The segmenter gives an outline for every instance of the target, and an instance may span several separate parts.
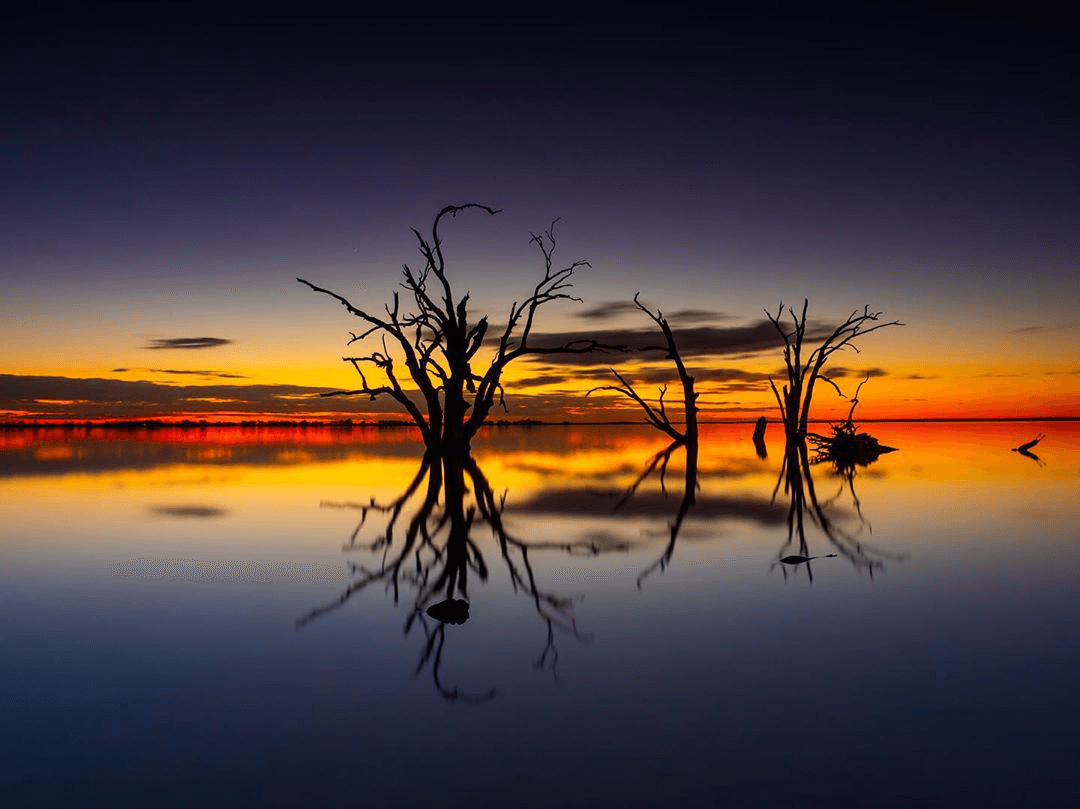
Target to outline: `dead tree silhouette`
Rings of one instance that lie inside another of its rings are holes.
[[[660,310],[654,312],[640,302],[638,292],[633,299],[635,305],[655,323],[664,339],[664,345],[643,347],[642,351],[661,351],[673,363],[682,389],[684,422],[681,431],[672,421],[665,403],[667,384],[658,389],[658,399],[654,405],[640,395],[626,378],[612,367],[611,371],[620,384],[594,387],[586,395],[602,391],[609,391],[625,396],[633,401],[642,409],[647,423],[669,436],[673,441],[667,448],[657,453],[646,465],[645,469],[620,501],[617,508],[626,502],[646,479],[659,467],[661,488],[664,489],[666,470],[673,452],[680,447],[685,449],[685,467],[683,495],[678,512],[669,527],[669,542],[660,557],[640,574],[637,580],[639,588],[646,577],[657,569],[664,571],[671,560],[683,522],[695,502],[698,488],[698,394],[695,390],[695,379],[688,371],[680,353],[672,330],[668,321]]]
[[[446,686],[440,679],[447,624],[460,624],[469,620],[469,581],[472,576],[483,583],[491,574],[474,532],[480,523],[490,528],[514,590],[530,599],[546,628],[546,640],[535,667],[550,670],[557,676],[557,634],[565,634],[586,642],[590,637],[578,630],[574,614],[574,600],[544,589],[536,579],[530,554],[547,551],[599,553],[599,549],[591,543],[530,542],[516,537],[502,521],[506,495],[497,496],[472,455],[427,452],[403,494],[389,503],[345,504],[323,503],[332,507],[351,507],[360,510],[360,520],[343,548],[348,553],[365,552],[378,555],[376,565],[348,562],[353,581],[335,600],[311,610],[296,622],[300,628],[348,603],[355,595],[380,582],[398,604],[404,587],[415,591],[404,627],[406,636],[418,625],[426,638],[417,670],[418,675],[429,664],[437,690],[447,700],[469,702],[485,701],[495,696],[495,690],[468,692]],[[386,515],[386,525],[372,540],[360,540],[368,518],[374,514]],[[410,505],[412,510],[402,532],[400,524]]]
[[[830,385],[842,396],[839,386],[826,374],[826,366],[834,354],[847,348],[860,353],[854,341],[858,338],[887,327],[903,325],[900,321],[880,322],[882,312],[871,312],[869,306],[854,311],[819,344],[804,355],[807,324],[808,299],[804,299],[801,315],[797,315],[792,307],[786,307],[792,322],[791,331],[781,322],[784,315],[784,304],[780,304],[776,315],[764,311],[783,341],[786,382],[781,393],[770,377],[770,385],[779,406],[788,441],[800,441],[806,438],[811,405],[816,383],[820,380]]]
[[[359,372],[361,388],[329,392],[324,396],[390,397],[402,407],[419,429],[427,447],[434,452],[464,453],[496,404],[506,409],[502,375],[508,364],[524,356],[583,353],[605,348],[594,340],[580,339],[553,346],[530,345],[530,341],[538,309],[557,300],[580,300],[569,293],[575,272],[590,263],[580,259],[558,269],[554,262],[555,247],[554,223],[544,232],[530,234],[543,256],[544,274],[527,296],[511,305],[503,331],[494,343],[493,354],[485,370],[474,368],[477,356],[488,337],[489,319],[485,316],[473,321],[468,310],[469,292],[457,297],[448,275],[439,228],[444,219],[472,209],[495,215],[498,211],[484,205],[472,203],[446,206],[435,217],[429,238],[413,229],[424,264],[419,272],[404,264],[402,287],[413,301],[410,310],[403,310],[399,291],[379,314],[356,306],[344,297],[301,278],[296,279],[316,292],[333,297],[364,324],[359,333],[352,333],[349,345],[374,337],[381,338],[381,348],[363,355],[343,357]],[[385,384],[370,384],[361,366],[369,364],[383,373]],[[420,403],[405,388],[397,371],[402,364]]]

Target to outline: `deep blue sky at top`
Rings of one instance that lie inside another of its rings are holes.
[[[341,9],[307,4],[214,8],[189,3],[45,4],[10,13],[4,28],[0,267],[10,287],[9,306],[32,307],[33,290],[78,290],[92,310],[95,296],[181,294],[217,281],[246,288],[308,272],[333,283],[377,264],[390,270],[412,255],[406,226],[421,225],[445,202],[481,201],[507,210],[498,227],[474,231],[489,241],[491,283],[498,288],[498,255],[553,215],[562,215],[572,251],[606,268],[601,293],[645,286],[662,270],[680,304],[703,279],[723,278],[728,294],[749,298],[754,312],[778,293],[814,295],[817,283],[850,283],[867,295],[910,283],[911,301],[939,287],[950,305],[968,296],[991,309],[1031,289],[1030,314],[1075,295],[1075,217],[1079,198],[1076,34],[1056,19],[1004,20],[968,15],[876,11],[873,17],[819,8],[791,15],[774,5],[755,15],[710,5],[677,9],[635,4],[617,12],[591,12],[578,5],[455,5]]]

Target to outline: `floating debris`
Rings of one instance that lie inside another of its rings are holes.
[[[896,448],[884,445],[874,436],[864,432],[860,432],[858,426],[849,420],[832,426],[832,435],[828,436],[809,434],[808,439],[816,451],[815,460],[819,462],[826,461],[833,463],[839,468],[852,468],[856,466],[866,466],[874,462],[883,454],[896,451]]]
[[[853,418],[862,388],[871,379],[868,373],[855,391],[847,417],[844,421],[831,425],[832,435],[808,434],[807,438],[814,448],[816,453],[815,462],[832,462],[838,471],[852,470],[857,466],[866,466],[874,462],[883,454],[896,451],[896,448],[884,445],[874,436],[860,431]]]
[[[822,558],[833,558],[837,556],[837,554],[828,554],[822,557],[814,556],[807,557],[807,556],[795,554],[782,557],[778,560],[781,564],[794,565],[803,564],[815,559]]]
[[[1028,453],[1033,448],[1041,442],[1045,437],[1045,433],[1040,433],[1035,438],[1012,449],[1012,451],[1024,454]]]

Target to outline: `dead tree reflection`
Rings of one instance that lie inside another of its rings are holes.
[[[637,586],[640,588],[647,577],[658,570],[664,572],[673,557],[679,534],[687,515],[696,502],[696,494],[699,487],[698,478],[698,446],[696,442],[689,443],[674,442],[665,449],[656,454],[649,462],[641,476],[634,482],[618,505],[620,506],[633,496],[643,481],[655,472],[658,467],[660,471],[659,480],[662,491],[666,492],[665,478],[668,464],[673,453],[681,447],[685,449],[685,464],[683,486],[683,494],[678,509],[668,527],[668,542],[657,560],[642,571],[637,578]]]
[[[448,625],[463,624],[469,619],[469,586],[471,577],[484,583],[490,576],[485,556],[473,535],[479,523],[489,527],[514,590],[530,598],[546,629],[546,642],[534,664],[537,669],[548,669],[557,677],[557,637],[564,634],[583,641],[590,638],[578,630],[574,614],[574,600],[545,589],[537,580],[531,556],[538,552],[554,550],[570,553],[600,553],[599,547],[590,542],[539,542],[522,539],[511,532],[504,521],[506,494],[497,495],[472,455],[426,454],[402,495],[389,503],[347,504],[323,503],[328,506],[357,508],[361,518],[344,546],[344,551],[378,554],[378,564],[348,561],[349,571],[355,578],[339,597],[310,611],[297,622],[300,628],[346,604],[353,596],[380,582],[398,604],[405,588],[415,593],[403,630],[407,636],[418,625],[426,638],[416,674],[430,666],[436,689],[448,701],[483,702],[495,697],[495,689],[471,694],[443,684],[440,673]],[[385,525],[373,540],[362,539],[365,526],[373,514],[387,515]]]
[[[863,530],[872,530],[862,511],[862,505],[855,490],[856,465],[833,464],[833,470],[841,480],[837,493],[823,502],[819,499],[811,467],[822,462],[823,458],[819,456],[812,459],[806,441],[787,442],[784,458],[773,494],[774,503],[782,487],[789,500],[787,520],[787,540],[778,552],[773,568],[779,566],[785,577],[789,568],[805,567],[809,581],[813,581],[811,562],[816,559],[838,557],[845,558],[857,569],[867,572],[872,579],[874,572],[883,569],[886,560],[898,561],[905,557],[873,546],[862,539]],[[845,491],[849,492],[859,520],[859,528],[854,531],[841,527],[829,512]],[[811,555],[807,537],[807,521],[825,537],[835,552],[819,556]]]

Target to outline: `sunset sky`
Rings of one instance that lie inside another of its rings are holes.
[[[9,18],[1,35],[5,123],[0,132],[0,323],[0,419],[396,417],[390,403],[314,397],[317,392],[354,386],[354,371],[340,360],[355,322],[338,305],[298,285],[300,275],[375,310],[390,298],[403,263],[420,264],[410,227],[426,228],[443,204],[478,202],[503,210],[497,217],[464,213],[442,230],[450,277],[495,323],[540,277],[542,258],[528,237],[557,217],[558,260],[589,259],[575,286],[583,301],[544,309],[537,329],[631,343],[653,324],[626,305],[635,293],[670,317],[703,394],[704,419],[774,415],[767,380],[782,364],[761,310],[809,298],[811,319],[827,326],[866,304],[907,325],[874,334],[836,361],[846,390],[871,371],[859,413],[865,418],[1080,417],[1080,227],[1076,31],[1049,19],[1038,23],[959,16],[821,19],[736,17],[703,7],[678,13],[638,4],[615,20],[572,7],[537,5],[511,19],[478,4],[429,17],[412,8],[356,20],[305,3],[305,15],[273,4],[204,16],[199,5],[118,3],[101,8],[46,3]],[[637,417],[620,401],[582,396],[615,366],[645,384],[669,379],[665,365],[630,353],[518,364],[505,377],[512,418],[591,420]],[[816,415],[833,418],[848,409],[831,391],[823,391]]]

